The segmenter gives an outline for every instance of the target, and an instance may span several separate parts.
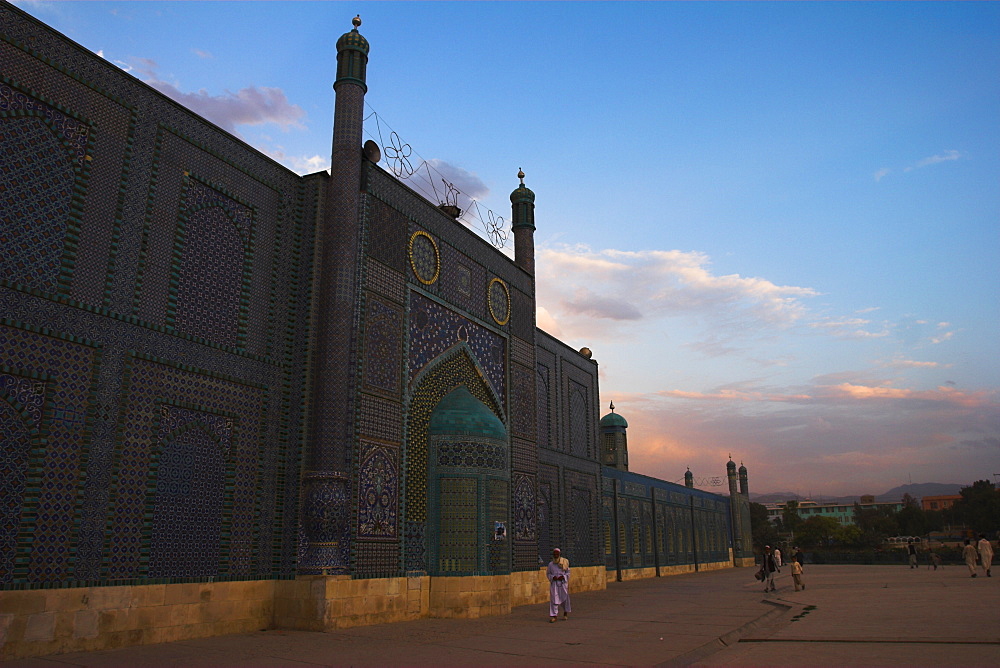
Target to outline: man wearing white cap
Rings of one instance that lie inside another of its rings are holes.
[[[568,619],[571,608],[569,592],[570,567],[568,559],[561,557],[561,552],[559,548],[554,548],[553,557],[547,568],[547,577],[550,583],[550,623],[557,621],[559,605],[562,604],[564,611],[564,618]]]

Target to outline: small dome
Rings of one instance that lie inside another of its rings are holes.
[[[599,423],[601,427],[621,427],[628,428],[628,422],[619,414],[612,412],[601,418]]]
[[[533,191],[528,188],[523,184],[522,184],[510,194],[510,200],[512,204],[523,203],[534,203],[535,199],[535,195]]]
[[[470,393],[466,387],[462,386],[452,391],[442,399],[432,413],[428,429],[428,434],[441,435],[464,435],[486,437],[506,441],[506,430],[501,420],[488,409],[486,405]]]
[[[747,474],[747,470],[745,466],[741,463],[740,467],[739,467],[738,471],[740,474],[745,476]]]
[[[693,473],[688,469],[685,474],[684,476],[686,481],[693,481]]]
[[[583,347],[579,350],[579,354],[587,359],[591,359],[593,355],[592,350],[587,347]]]
[[[727,463],[727,470],[734,470],[737,468],[736,467],[735,463],[731,460]]]
[[[369,52],[369,44],[366,38],[358,32],[358,28],[361,24],[360,16],[356,16],[352,21],[354,28],[350,31],[342,35],[338,40],[336,46],[337,51],[339,52],[345,49],[351,49],[360,51],[367,55]]]

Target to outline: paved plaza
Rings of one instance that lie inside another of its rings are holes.
[[[883,666],[1000,666],[1000,577],[970,579],[964,566],[945,566],[936,571],[898,566],[805,566],[805,591],[794,592],[787,567],[778,577],[778,591],[765,595],[750,569],[726,570],[611,584],[605,591],[574,594],[571,618],[548,624],[547,605],[521,606],[507,616],[468,620],[430,619],[349,629],[330,633],[275,630],[89,653],[73,653],[0,664],[38,668],[143,666],[512,665]]]

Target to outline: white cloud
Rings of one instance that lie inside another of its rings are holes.
[[[910,360],[901,356],[897,356],[890,360],[880,363],[880,366],[887,368],[949,368],[953,365],[936,362]]]
[[[905,168],[905,171],[910,171],[943,162],[956,161],[962,158],[962,154],[957,150],[947,150],[942,153],[927,157],[920,160],[914,164]]]
[[[892,171],[888,168],[883,168],[878,170],[878,171],[874,173],[874,181],[878,182]]]
[[[210,59],[214,58],[213,54],[207,51],[199,49],[192,49],[192,53],[193,53],[197,56],[202,59]]]
[[[251,86],[245,87],[236,92],[227,91],[219,95],[214,95],[203,89],[193,93],[183,92],[177,83],[162,81],[157,74],[158,64],[154,60],[146,58],[133,58],[126,64],[118,63],[125,71],[137,73],[143,81],[159,91],[226,130],[235,133],[237,126],[246,125],[253,126],[273,123],[286,130],[292,127],[301,127],[306,114],[302,108],[289,102],[283,91],[278,88]]]

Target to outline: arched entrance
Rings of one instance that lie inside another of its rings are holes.
[[[453,390],[440,401],[432,413],[428,430],[429,505],[431,526],[436,528],[437,540],[430,543],[429,570],[434,575],[469,575],[510,573],[510,551],[507,530],[509,523],[509,449],[506,430],[502,422],[463,385]]]

